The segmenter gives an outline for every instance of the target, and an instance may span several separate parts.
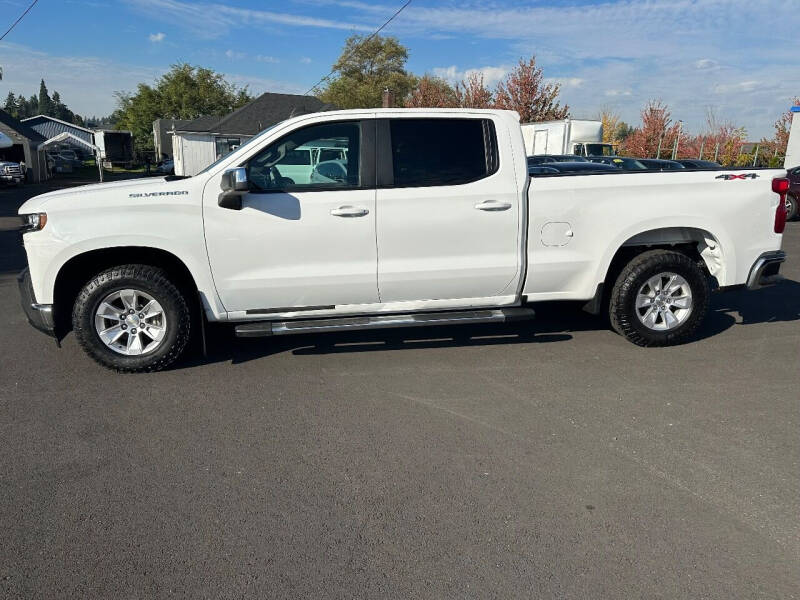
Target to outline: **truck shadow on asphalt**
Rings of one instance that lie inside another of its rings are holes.
[[[509,324],[458,325],[402,329],[360,331],[247,339],[236,339],[230,326],[211,326],[207,328],[208,344],[208,356],[204,359],[197,350],[176,368],[215,362],[242,363],[280,353],[290,352],[296,355],[315,355],[458,347],[478,347],[500,345],[569,342],[575,332],[610,330],[607,319],[587,314],[581,310],[582,303],[544,303],[536,306],[537,316],[535,320]],[[800,282],[785,280],[778,285],[754,291],[740,290],[713,294],[708,317],[696,336],[696,341],[715,336],[734,326],[796,321],[800,320]]]

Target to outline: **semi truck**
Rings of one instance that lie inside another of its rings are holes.
[[[613,146],[603,142],[603,129],[602,122],[597,120],[568,119],[530,123],[526,123],[521,125],[526,152],[529,156],[545,154],[556,155],[602,156],[610,156],[615,154]]]
[[[228,323],[240,338],[383,328],[520,321],[533,318],[541,301],[581,301],[592,314],[606,314],[614,330],[638,346],[671,346],[691,339],[708,313],[711,290],[741,286],[753,289],[775,282],[785,255],[781,248],[788,180],[784,169],[684,170],[668,172],[583,171],[529,176],[524,136],[515,111],[462,109],[365,109],[306,114],[275,124],[193,177],[144,178],[54,191],[29,199],[20,209],[28,267],[18,278],[23,307],[33,326],[60,339],[71,329],[84,350],[101,365],[120,371],[153,371],[171,365],[183,352],[194,328],[202,334],[207,322]],[[294,149],[325,144],[348,150],[341,158],[318,165],[337,164],[342,177],[312,177],[300,183],[283,176],[276,165]]]

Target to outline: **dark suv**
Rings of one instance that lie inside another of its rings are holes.
[[[790,184],[789,191],[786,197],[787,220],[792,220],[798,218],[800,215],[800,166],[788,169]]]

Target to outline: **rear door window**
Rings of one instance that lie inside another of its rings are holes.
[[[497,156],[495,135],[493,123],[486,119],[422,118],[424,119],[404,118],[391,120],[389,125],[391,144],[393,187],[443,186],[464,184],[484,178],[497,170]]]

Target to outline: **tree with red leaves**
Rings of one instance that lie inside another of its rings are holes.
[[[527,62],[521,59],[515,69],[507,75],[505,79],[498,84],[495,96],[495,108],[515,111],[519,114],[521,123],[562,119],[569,116],[569,107],[561,104],[557,101],[560,90],[560,83],[546,83],[543,77],[542,69],[537,67],[535,57],[531,57]]]
[[[425,75],[419,79],[417,84],[406,100],[404,104],[406,108],[450,108],[459,106],[459,96],[457,92],[448,82],[441,78],[429,75]]]
[[[477,108],[482,109],[487,108],[491,108],[493,104],[493,93],[485,86],[483,73],[477,72],[472,72],[460,84],[456,85],[456,94],[458,98],[458,105],[462,108]]]
[[[774,124],[775,132],[773,137],[770,141],[765,138],[761,140],[762,151],[770,157],[780,157],[785,156],[789,136],[789,132],[792,122],[793,114],[790,110],[786,110]],[[792,106],[800,106],[800,97],[794,97],[792,100]],[[798,123],[800,123],[800,117],[798,117]]]
[[[680,125],[672,122],[670,110],[666,104],[659,100],[650,100],[641,112],[642,124],[633,131],[625,140],[622,147],[623,153],[628,156],[643,158],[650,158],[654,157],[669,158],[676,138],[679,133]]]
[[[742,127],[738,127],[729,121],[719,122],[713,110],[709,109],[706,118],[706,131],[697,136],[689,137],[682,143],[679,156],[683,158],[701,158],[707,160],[715,160],[726,166],[735,166],[746,139],[746,130]]]

